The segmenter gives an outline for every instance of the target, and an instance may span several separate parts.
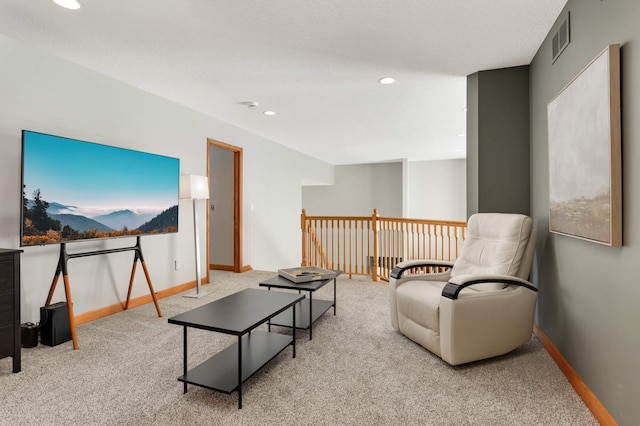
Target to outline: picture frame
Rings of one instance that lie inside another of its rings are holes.
[[[621,141],[620,70],[620,44],[611,44],[598,55],[547,104],[549,159],[549,226],[550,232],[569,236],[610,246],[622,246]]]

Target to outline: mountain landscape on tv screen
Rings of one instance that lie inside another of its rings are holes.
[[[96,238],[107,238],[132,235],[143,235],[176,232],[178,223],[178,206],[175,205],[157,214],[138,212],[129,209],[117,210],[107,214],[102,214],[91,217],[77,213],[80,209],[76,206],[67,205],[56,202],[48,202],[42,199],[39,193],[34,195],[34,199],[26,199],[23,208],[23,245],[37,245]]]
[[[136,229],[156,216],[155,214],[141,213],[126,209],[127,210],[119,210],[106,214],[93,217],[94,220],[114,229],[122,229],[125,227],[129,229]]]
[[[68,226],[77,231],[84,232],[93,229],[95,229],[100,232],[111,232],[115,230],[93,219],[83,216],[71,214],[50,214],[50,217],[60,222],[61,227]]]

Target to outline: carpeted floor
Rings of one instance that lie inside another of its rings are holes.
[[[313,341],[308,341],[308,331],[298,332],[297,357],[292,359],[291,347],[287,348],[243,385],[243,409],[237,410],[237,392],[229,395],[193,386],[185,393],[177,377],[182,374],[182,327],[168,324],[167,318],[248,287],[258,288],[258,282],[273,276],[273,272],[252,271],[241,274],[214,271],[211,284],[202,287],[211,293],[200,300],[176,295],[159,301],[164,317],[158,318],[152,303],[77,327],[80,350],[73,351],[71,341],[55,347],[41,346],[23,350],[21,373],[11,374],[11,358],[0,359],[0,424],[5,425],[420,425],[594,425],[598,424],[542,346],[535,337],[516,351],[501,357],[453,368],[390,327],[386,284],[340,278],[338,282],[337,316],[330,310],[314,324]],[[205,331],[189,329],[189,366],[193,367],[235,341],[235,337]],[[315,298],[331,299],[332,284],[313,294]]]

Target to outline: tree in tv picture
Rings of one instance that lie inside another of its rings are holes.
[[[132,236],[146,234],[176,232],[178,209],[177,204],[155,216],[149,215],[148,220],[139,226],[132,229],[124,225],[119,229],[114,229],[96,220],[81,215],[60,213],[71,206],[63,206],[58,203],[50,203],[42,198],[41,189],[35,189],[30,200],[23,192],[23,245],[41,245],[69,241],[102,238],[110,238],[122,236]],[[124,210],[116,213],[123,215],[130,216],[130,212]],[[49,214],[50,210],[58,213]]]

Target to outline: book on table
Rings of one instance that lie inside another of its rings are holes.
[[[315,266],[309,266],[305,267],[300,267],[284,269],[279,269],[277,274],[295,283],[299,283],[333,278],[336,276],[336,272]]]

